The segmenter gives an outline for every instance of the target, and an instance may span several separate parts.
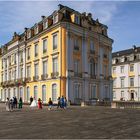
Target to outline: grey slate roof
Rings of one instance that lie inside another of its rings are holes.
[[[140,52],[140,47],[133,46],[133,48],[129,49],[116,52],[112,53],[112,57],[124,56],[127,55],[136,53]]]

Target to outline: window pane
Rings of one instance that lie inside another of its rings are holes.
[[[38,91],[37,86],[35,86],[34,89],[34,96],[37,101],[37,97]]]
[[[42,87],[42,101],[45,102],[46,102],[46,86],[44,84]]]
[[[57,58],[53,58],[53,72],[58,72],[58,59]]]
[[[57,101],[57,88],[56,84],[53,84],[52,87],[52,101],[55,102]]]
[[[43,51],[47,51],[47,40],[45,40],[47,39],[43,40]]]
[[[57,49],[57,42],[58,44],[57,39],[57,35],[53,35],[53,50],[56,49]]]
[[[30,101],[30,89],[31,88],[27,87],[27,93],[26,100],[29,101]]]

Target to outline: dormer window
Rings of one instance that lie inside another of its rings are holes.
[[[31,31],[29,29],[27,32],[27,38],[28,40],[31,36]]]
[[[48,20],[45,20],[43,23],[43,29],[46,29],[48,26]]]
[[[76,15],[75,16],[75,22],[76,24],[80,24],[80,17]]]
[[[37,24],[34,28],[34,33],[37,34],[38,32],[38,28]]]
[[[57,23],[58,21],[58,15],[59,14],[53,16],[53,24]]]

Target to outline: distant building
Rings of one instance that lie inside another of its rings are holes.
[[[59,5],[59,9],[55,11],[48,17],[42,16],[42,20],[30,28],[25,28],[24,33],[20,34],[14,33],[12,40],[6,44],[2,48],[2,54],[1,61],[2,59],[1,74],[2,78],[1,79],[1,100],[5,101],[7,97],[12,98],[13,96],[22,97],[24,102],[29,102],[30,96],[37,98],[35,99],[41,98],[44,103],[48,102],[49,98],[52,98],[53,102],[56,103],[59,96],[65,96],[73,103],[79,103],[82,101],[88,101],[97,98],[101,100],[105,99],[112,100],[112,89],[111,70],[112,46],[113,40],[108,37],[107,32],[107,26],[102,24],[98,20],[94,20],[91,13],[80,13],[66,6]]]
[[[133,46],[133,48],[113,53],[112,56],[112,68],[113,86],[113,100],[132,100],[139,101],[140,99],[140,47]]]

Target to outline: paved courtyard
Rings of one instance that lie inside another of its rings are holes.
[[[58,139],[67,138],[71,138],[75,139],[82,138],[119,138],[126,138],[124,139],[133,138],[140,138],[140,109],[113,109],[105,107],[80,107],[76,106],[74,107],[70,107],[66,110],[59,110],[55,109],[51,111],[47,111],[46,106],[41,110],[35,109],[30,109],[29,106],[24,106],[23,110],[17,110],[13,112],[6,112],[4,104],[0,104],[0,138],[14,139],[25,138],[23,139],[30,138],[35,139],[54,138]]]

